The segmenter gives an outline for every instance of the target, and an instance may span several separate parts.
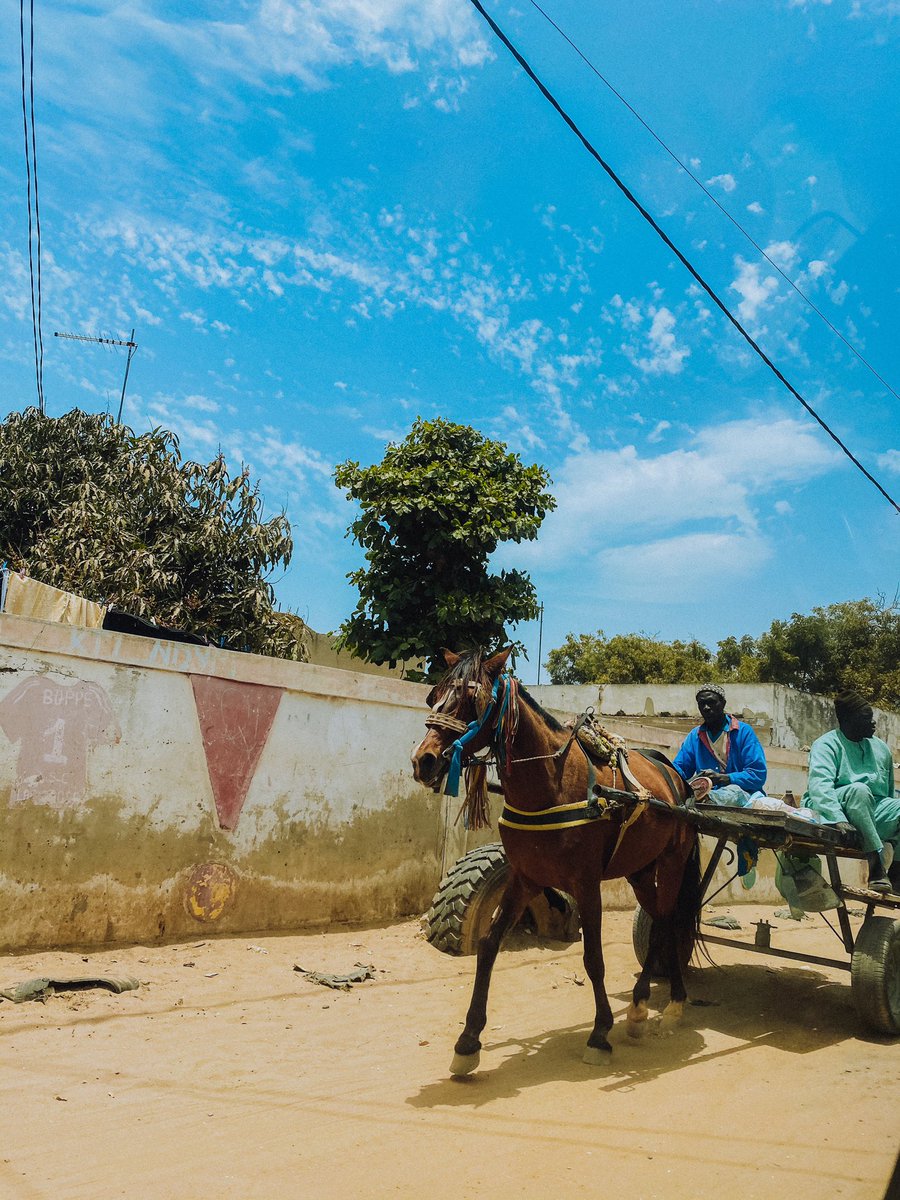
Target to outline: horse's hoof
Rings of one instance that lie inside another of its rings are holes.
[[[458,1053],[454,1053],[450,1068],[451,1075],[459,1077],[468,1075],[478,1068],[480,1060],[480,1052],[476,1052],[468,1055],[463,1055]]]
[[[681,1002],[670,1001],[664,1010],[660,1019],[659,1034],[666,1036],[672,1035],[680,1024],[683,1016],[684,1004]]]
[[[582,1062],[590,1066],[601,1066],[609,1063],[612,1049],[608,1043],[602,1047],[587,1045],[582,1057]]]
[[[626,1032],[629,1037],[635,1040],[641,1039],[647,1031],[649,1011],[646,1001],[641,1001],[637,1004],[630,1004],[626,1014]]]

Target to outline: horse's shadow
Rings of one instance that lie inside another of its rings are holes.
[[[760,1045],[793,1054],[811,1053],[852,1038],[866,1037],[851,1002],[849,981],[836,981],[815,970],[740,963],[723,969],[714,966],[692,969],[688,985],[691,998],[685,1006],[683,1021],[671,1035],[658,1034],[658,1014],[668,997],[667,985],[652,988],[650,1029],[637,1041],[627,1036],[623,1019],[631,991],[611,995],[616,1023],[608,1038],[613,1048],[608,1065],[586,1066],[581,1060],[591,1024],[555,1028],[533,1039],[484,1040],[479,1071],[462,1078],[449,1077],[426,1085],[406,1100],[412,1107],[477,1107],[499,1098],[512,1097],[529,1088],[561,1080],[611,1093],[629,1091],[670,1072],[688,1070],[720,1058],[742,1055],[737,1071],[752,1071],[752,1061],[743,1057]],[[515,1025],[513,1014],[504,1021],[507,1029]],[[448,1062],[453,1047],[447,1046]]]

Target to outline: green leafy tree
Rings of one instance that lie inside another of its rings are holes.
[[[900,603],[865,598],[816,608],[809,614],[793,614],[789,621],[776,620],[758,642],[759,679],[778,682],[812,692],[830,694],[846,688],[856,689],[878,706],[900,711]]]
[[[533,540],[546,513],[555,507],[546,471],[537,465],[527,466],[502,443],[486,438],[471,427],[442,420],[417,420],[404,441],[389,446],[381,463],[365,468],[350,460],[337,466],[334,480],[362,510],[347,531],[364,550],[367,565],[347,576],[360,593],[356,609],[341,627],[341,644],[369,661],[425,660],[431,677],[444,668],[440,647],[457,649],[508,642],[506,626],[537,617],[538,603],[529,576],[517,570],[489,574],[487,560],[501,542]]]
[[[900,602],[864,599],[814,608],[810,614],[793,614],[790,620],[776,620],[760,638],[730,636],[719,642],[715,656],[697,641],[665,643],[642,635],[568,635],[562,646],[549,652],[546,664],[553,683],[657,683],[714,681],[779,683],[826,696],[848,687],[857,690],[878,706],[900,712]]]
[[[144,616],[160,624],[202,634],[229,647],[290,658],[305,658],[304,624],[295,615],[274,611],[272,589],[264,576],[290,561],[293,541],[285,515],[263,520],[261,498],[246,469],[231,477],[221,454],[207,465],[181,460],[177,436],[161,428],[139,435],[105,415],[90,415],[76,409],[52,419],[31,408],[11,415],[0,425],[0,478],[5,482],[0,516],[0,555],[13,567],[39,580]]]
[[[755,682],[759,680],[759,651],[757,642],[751,635],[744,635],[740,638],[730,636],[719,642],[717,653],[715,657],[717,677],[720,681]]]
[[[713,656],[707,648],[695,640],[688,642],[674,641],[669,643],[641,634],[616,635],[607,639],[602,630],[595,635],[568,635],[562,647],[549,651],[546,665],[553,683],[569,684],[592,683],[675,683],[718,678]]]

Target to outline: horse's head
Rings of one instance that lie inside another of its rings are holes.
[[[448,670],[426,698],[431,713],[426,719],[428,733],[412,755],[414,779],[426,786],[438,789],[448,769],[451,749],[454,742],[465,734],[471,724],[484,718],[483,724],[466,743],[466,753],[472,754],[482,749],[490,743],[495,726],[495,718],[487,710],[491,704],[494,685],[500,675],[511,652],[509,648],[485,659],[480,651],[469,651],[460,655],[444,649]]]

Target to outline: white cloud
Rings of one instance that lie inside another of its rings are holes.
[[[774,505],[775,512],[780,515],[788,515],[792,513],[793,509],[792,505],[786,500],[778,500]]]
[[[652,431],[648,434],[647,441],[651,443],[657,443],[662,440],[662,436],[667,430],[671,428],[671,423],[666,420],[659,420]]]
[[[828,263],[822,260],[811,260],[808,264],[807,269],[809,274],[812,279],[817,279],[828,273],[830,270]]]
[[[621,323],[628,336],[621,349],[633,364],[645,375],[674,375],[681,372],[684,361],[691,353],[690,348],[678,342],[675,331],[676,317],[668,307],[650,304],[645,312],[637,301],[632,300],[618,306]],[[645,321],[649,317],[649,328],[645,328]]]
[[[712,177],[706,181],[706,187],[721,187],[725,193],[731,193],[737,188],[737,182],[731,173],[724,173]]]
[[[788,241],[779,241],[771,243],[765,247],[765,252],[772,261],[783,270],[787,271],[796,263],[798,255],[798,249],[797,245]]]
[[[760,264],[747,262],[740,256],[736,256],[735,263],[738,269],[738,276],[730,285],[730,289],[738,294],[741,298],[738,308],[739,315],[744,322],[752,325],[756,324],[762,311],[778,289],[778,278],[773,275],[762,276]]]
[[[847,16],[852,19],[887,17],[895,17],[900,16],[900,0],[853,0],[850,12]]]
[[[879,455],[877,461],[880,468],[900,475],[900,449],[892,448]]]
[[[747,211],[757,214],[761,214],[765,211],[762,205],[758,201],[754,201],[747,205]]]
[[[683,360],[691,353],[687,347],[678,347],[674,331],[676,323],[674,314],[666,306],[651,310],[652,321],[646,338],[651,352],[649,356],[638,361],[639,368],[648,373],[679,373]]]
[[[758,554],[763,543],[757,509],[775,489],[803,485],[840,463],[840,456],[810,422],[770,413],[702,429],[686,447],[657,454],[642,455],[634,446],[572,453],[561,465],[551,468],[558,508],[546,518],[538,542],[517,547],[516,554],[524,563],[550,568],[578,555],[586,561],[625,545],[637,562],[637,544],[652,544],[657,560],[665,543],[699,534],[711,539],[726,534],[740,536]],[[595,587],[597,580],[585,578],[585,585]]]
[[[712,531],[686,534],[660,540],[602,550],[596,558],[597,579],[593,589],[598,596],[628,601],[658,601],[663,597],[668,604],[696,601],[703,588],[703,564],[709,565],[711,578],[722,579],[719,569],[727,564],[725,577],[731,587],[752,580],[772,554],[771,546],[760,536],[752,532]]]
[[[200,411],[210,413],[217,413],[220,409],[220,405],[216,402],[203,395],[196,394],[185,397],[182,403],[187,407]]]
[[[429,86],[435,101],[447,102],[445,82],[452,93],[464,85],[460,72],[482,66],[493,55],[472,10],[448,0],[311,0],[263,0],[260,4],[247,7],[245,20],[165,21],[138,10],[135,20],[142,36],[152,38],[183,57],[197,71],[208,65],[257,82],[272,75],[294,77],[310,88],[324,87],[329,73],[355,62],[379,67],[399,76],[430,68]],[[439,84],[434,88],[435,66],[442,72]]]

